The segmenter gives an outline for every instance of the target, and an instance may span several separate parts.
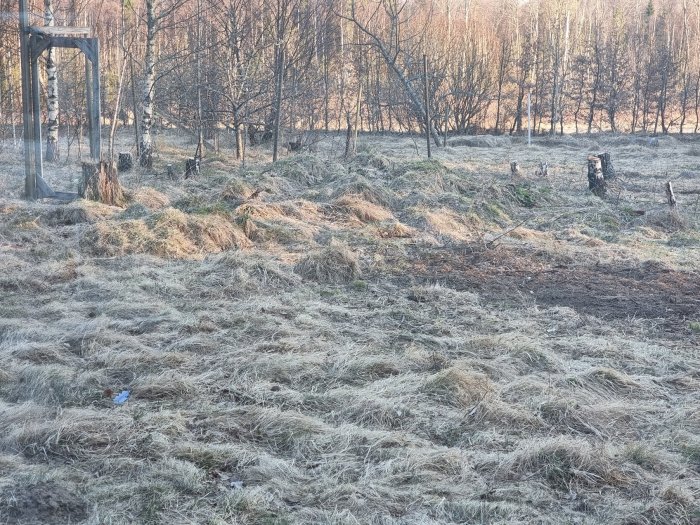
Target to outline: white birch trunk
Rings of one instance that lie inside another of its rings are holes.
[[[59,111],[58,84],[56,66],[56,49],[50,46],[47,51],[46,67],[47,83],[47,140],[45,156],[46,161],[57,161],[59,157],[58,139]],[[45,26],[51,26],[55,25],[53,0],[44,0],[45,16]]]
[[[145,73],[143,95],[143,107],[140,144],[140,153],[139,164],[144,167],[152,167],[153,146],[151,131],[153,119],[154,107],[155,65],[155,54],[156,18],[154,0],[146,0],[147,33],[145,55]]]

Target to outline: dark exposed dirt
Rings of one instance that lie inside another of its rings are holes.
[[[412,275],[424,281],[438,282],[457,290],[467,290],[477,292],[485,301],[515,303],[526,301],[546,306],[563,306],[603,319],[643,318],[658,321],[666,332],[688,333],[688,322],[700,320],[700,275],[674,270],[658,262],[628,261],[618,264],[603,264],[594,259],[578,260],[541,251],[500,246],[486,250],[481,247],[465,245],[460,247],[428,248],[416,248],[407,267],[401,267],[401,275]]]
[[[54,482],[41,482],[11,492],[7,490],[0,494],[0,522],[11,524],[66,524],[82,522],[87,518],[87,504],[76,492]]]

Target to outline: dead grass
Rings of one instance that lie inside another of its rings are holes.
[[[294,271],[305,279],[315,281],[321,283],[328,283],[337,284],[348,283],[360,276],[360,266],[358,256],[347,247],[337,244],[333,244],[323,249],[313,252],[301,259],[294,267]]]
[[[213,253],[235,248],[245,248],[249,243],[243,232],[232,223],[223,217],[214,215],[204,217],[188,215],[176,209],[168,208],[145,219],[129,220],[99,223],[87,229],[81,238],[80,247],[89,254],[103,256],[116,256],[139,253],[146,253],[171,258],[200,257],[207,253]]]
[[[91,203],[25,203],[9,193],[0,200],[0,523],[324,523],[429,524],[486,523],[695,524],[698,520],[700,442],[697,275],[698,216],[683,195],[674,219],[666,209],[658,175],[697,171],[696,161],[673,139],[661,138],[653,148],[635,138],[621,137],[536,137],[530,149],[520,137],[465,137],[425,160],[419,143],[400,137],[372,138],[350,162],[338,163],[342,142],[328,136],[314,153],[287,156],[272,166],[267,150],[252,148],[246,169],[225,152],[210,160],[199,180],[170,181],[138,169],[123,176],[131,205],[125,211]],[[620,194],[603,201],[587,193],[583,168],[588,152],[609,149],[623,178]],[[185,156],[191,139],[165,135],[161,162]],[[517,184],[509,178],[508,163],[517,159],[525,176]],[[544,158],[550,163],[548,180],[529,176]],[[21,173],[19,156],[0,158],[12,173]],[[125,388],[132,392],[126,404],[116,407],[111,397]],[[16,178],[0,174],[0,188],[11,188]]]
[[[367,200],[359,195],[345,195],[334,202],[335,206],[353,215],[361,221],[366,222],[373,222],[386,221],[392,218],[392,213],[383,207]]]

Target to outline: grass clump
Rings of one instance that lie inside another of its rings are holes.
[[[334,205],[353,215],[362,222],[376,222],[389,220],[393,217],[391,212],[379,205],[364,199],[358,195],[346,195],[336,200]]]
[[[319,251],[314,252],[301,259],[295,266],[293,271],[305,279],[328,284],[346,284],[358,278],[361,274],[358,256],[347,247],[340,245],[331,245]]]
[[[598,487],[608,485],[621,485],[629,481],[627,476],[615,465],[605,451],[594,447],[585,440],[565,437],[558,437],[533,441],[516,452],[507,467],[510,476],[521,478],[537,475],[544,479],[551,487],[561,490],[571,490],[575,486]]]
[[[423,392],[438,402],[458,407],[468,407],[480,401],[493,392],[494,388],[488,377],[482,374],[463,370],[452,366],[433,375],[424,383]]]
[[[143,219],[116,221],[108,221],[97,223],[86,231],[80,241],[81,248],[90,254],[102,256],[116,256],[137,253],[145,253],[168,258],[186,258],[199,256],[203,254],[223,251],[235,247],[244,247],[248,245],[248,241],[243,232],[232,223],[221,216],[192,216],[172,207]]]

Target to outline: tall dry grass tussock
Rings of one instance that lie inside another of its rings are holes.
[[[315,251],[304,257],[295,265],[294,271],[305,279],[321,283],[338,284],[345,284],[359,277],[361,273],[359,259],[356,253],[352,252],[347,246],[332,244],[324,249]]]

